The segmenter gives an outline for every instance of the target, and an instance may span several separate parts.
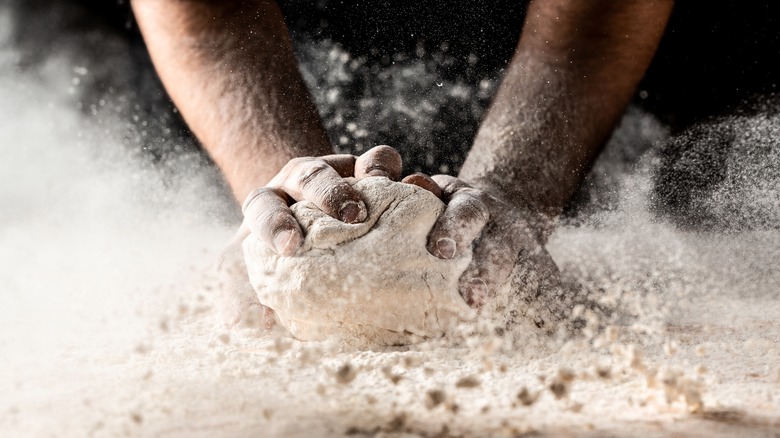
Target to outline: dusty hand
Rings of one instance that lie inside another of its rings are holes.
[[[432,178],[441,187],[447,207],[429,234],[428,251],[441,259],[451,259],[459,256],[473,243],[473,260],[459,280],[459,291],[470,306],[478,308],[484,305],[506,281],[517,263],[525,264],[533,274],[538,288],[555,287],[559,282],[558,268],[543,246],[545,225],[540,217],[516,207],[487,192],[471,187],[460,179],[445,175],[437,175]]]
[[[367,209],[358,192],[351,187],[343,178],[348,177],[362,178],[372,176],[383,176],[397,181],[401,173],[401,157],[395,150],[387,146],[377,146],[359,157],[351,155],[334,155],[296,158],[288,162],[281,170],[265,187],[259,188],[250,193],[243,205],[245,219],[244,223],[250,231],[280,255],[293,255],[303,242],[303,234],[289,207],[292,203],[305,200],[313,202],[317,207],[327,214],[346,223],[361,223],[367,216]]]
[[[400,155],[393,149],[387,146],[378,146],[357,157],[350,155],[336,155],[296,158],[287,163],[267,185],[250,193],[243,205],[244,221],[237,233],[223,251],[219,259],[218,271],[222,282],[222,312],[225,323],[229,326],[240,324],[271,328],[275,319],[271,310],[260,304],[249,280],[243,256],[242,242],[251,233],[256,235],[278,254],[288,256],[294,254],[303,242],[303,234],[289,207],[292,203],[304,200],[311,201],[327,214],[348,223],[362,222],[368,214],[360,195],[342,178],[347,177],[362,178],[372,176],[383,176],[395,181],[400,177],[402,165]],[[433,182],[421,176],[420,184]]]

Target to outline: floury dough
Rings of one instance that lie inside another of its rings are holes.
[[[475,318],[475,311],[468,306],[457,290],[458,280],[472,259],[470,249],[456,260],[441,260],[426,251],[427,235],[446,206],[435,195],[415,185],[393,182],[385,178],[373,177],[360,180],[349,179],[350,184],[361,194],[368,209],[368,217],[363,223],[346,224],[325,214],[310,202],[305,201],[294,204],[291,209],[305,233],[305,242],[295,255],[287,257],[278,256],[260,240],[250,234],[243,246],[250,279],[261,303],[275,310],[279,322],[297,338],[303,340],[318,340],[333,338],[357,340],[380,345],[405,344],[421,338],[440,336],[455,324]]]

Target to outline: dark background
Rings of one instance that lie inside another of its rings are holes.
[[[286,1],[282,4],[305,75],[337,151],[359,153],[375,144],[390,144],[401,150],[407,171],[456,173],[468,150],[480,120],[520,34],[524,12],[522,3],[507,1]],[[658,148],[664,172],[656,176],[654,209],[685,226],[703,217],[688,207],[693,194],[701,195],[724,178],[726,163],[739,133],[724,125],[710,129],[720,118],[735,114],[777,114],[776,89],[780,62],[780,1],[721,2],[692,0],[678,1],[659,50],[633,102],[668,126],[673,137]],[[169,157],[184,153],[202,153],[157,79],[127,1],[0,0],[12,13],[12,42],[19,50],[18,69],[33,75],[51,56],[68,56],[75,65],[88,66],[90,75],[83,77],[77,107],[99,125],[108,112],[125,121],[122,133],[139,158],[163,165]],[[346,79],[332,73],[340,65],[328,61],[328,53],[347,54],[350,66]],[[420,115],[412,117],[387,103],[398,96]],[[338,89],[340,98],[333,103],[326,98],[328,90]],[[580,203],[588,200],[586,189],[577,198]],[[408,75],[399,83],[397,75]],[[355,126],[364,130],[356,136]],[[774,143],[764,146],[776,150]]]

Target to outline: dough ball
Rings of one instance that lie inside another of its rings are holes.
[[[304,244],[294,256],[284,257],[277,255],[252,234],[244,242],[244,252],[250,280],[261,302],[275,311],[279,322],[297,338],[303,340],[318,340],[338,338],[376,345],[406,344],[426,338],[440,336],[459,323],[474,319],[476,312],[467,305],[458,290],[458,280],[472,259],[470,249],[455,260],[440,260],[426,251],[427,235],[446,206],[429,191],[416,186],[377,177],[349,181],[362,196],[368,210],[368,218],[361,224],[347,224],[330,217],[308,201],[293,204],[292,209],[306,236]]]

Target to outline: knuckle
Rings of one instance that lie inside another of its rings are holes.
[[[394,149],[389,146],[381,145],[371,149],[357,158],[355,166],[356,175],[372,175],[375,173],[379,173],[392,179],[399,179],[402,168],[402,160],[399,153]]]
[[[354,176],[356,157],[348,154],[338,154],[336,155],[332,155],[321,157],[322,159],[342,177],[347,177]]]
[[[300,168],[305,166],[313,157],[297,157],[289,160],[280,170],[275,179],[282,178],[280,179],[285,179],[287,176],[295,174]]]
[[[456,203],[459,215],[465,220],[485,222],[490,218],[490,213],[488,208],[481,198],[481,193],[475,189],[463,189],[451,202]]]
[[[420,173],[415,173],[410,175],[409,175],[402,180],[402,182],[409,184],[415,185],[429,191],[439,198],[443,197],[441,189],[436,182],[427,175]]]
[[[319,176],[326,172],[331,167],[323,161],[315,161],[307,164],[296,176],[296,183],[302,188],[310,187],[313,182],[317,180]]]
[[[376,159],[393,161],[398,160],[399,162],[401,158],[399,153],[393,148],[387,145],[380,145],[371,149],[362,155],[361,157],[364,158]]]
[[[367,153],[378,153],[382,152],[389,153],[398,153],[395,149],[388,145],[378,145],[369,150]]]
[[[272,235],[280,231],[295,228],[295,219],[289,210],[279,208],[269,211],[267,218],[268,229]]]
[[[458,190],[457,194],[460,195],[468,196],[480,202],[485,203],[487,199],[488,195],[483,191],[481,189],[475,188],[468,186],[464,186]]]
[[[306,164],[311,162],[317,160],[317,158],[311,157],[297,157],[289,160],[287,164],[283,167],[290,168],[297,168],[303,166],[307,165]]]
[[[242,206],[242,212],[246,214],[247,210],[252,206],[258,205],[261,203],[267,203],[268,199],[274,197],[282,199],[282,197],[276,189],[268,187],[261,187],[256,189],[249,193]]]
[[[432,178],[441,188],[445,195],[450,196],[454,195],[457,192],[459,180],[451,175],[437,174],[439,175],[433,175]]]
[[[256,229],[266,235],[273,234],[276,230],[289,224],[291,220],[295,220],[288,211],[280,207],[270,207],[259,213],[255,218]]]

